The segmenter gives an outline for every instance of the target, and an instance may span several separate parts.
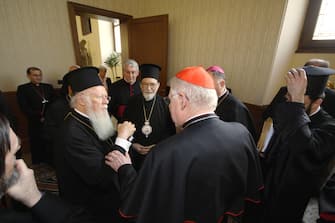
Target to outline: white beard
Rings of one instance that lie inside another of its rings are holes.
[[[153,93],[142,93],[145,100],[148,101],[152,100],[155,96],[157,94]]]
[[[7,189],[16,184],[19,178],[19,174],[16,168],[15,166],[13,172],[10,177],[6,178],[4,177],[0,179],[0,198],[6,193]]]
[[[91,110],[89,111],[88,112],[88,116],[91,122],[93,128],[99,139],[104,141],[115,134],[115,128],[112,121],[111,117],[109,115],[107,110],[105,110],[101,112],[95,112]]]

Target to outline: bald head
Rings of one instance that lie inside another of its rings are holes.
[[[311,65],[319,67],[323,67],[328,68],[330,65],[329,61],[328,61],[321,59],[313,58],[315,59],[311,59],[306,62],[304,66],[309,66]]]

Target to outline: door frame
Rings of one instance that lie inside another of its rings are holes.
[[[97,19],[110,20],[114,18],[115,20],[115,18],[120,20],[120,25],[125,24],[126,28],[128,23],[133,17],[133,16],[116,12],[98,8],[93,7],[77,3],[71,2],[67,2],[71,31],[74,50],[76,63],[79,65],[81,65],[80,49],[79,45],[77,25],[76,20],[76,16],[86,16]],[[122,45],[129,45],[126,43],[122,43]],[[126,38],[122,38],[123,40],[127,40],[127,36]]]

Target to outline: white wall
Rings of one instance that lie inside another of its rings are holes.
[[[0,50],[0,65],[1,69],[0,80],[0,89],[4,91],[11,91],[16,90],[16,86],[27,81],[26,74],[26,68],[30,66],[36,66],[41,68],[44,74],[44,80],[53,84],[56,86],[57,79],[60,79],[67,71],[69,66],[75,63],[70,27],[67,11],[66,1],[36,0],[0,0],[0,25],[1,29]]]
[[[334,54],[324,55],[313,54],[307,55],[294,53],[301,28],[302,14],[307,4],[307,0],[165,0],[72,0],[75,2],[135,16],[135,18],[163,14],[169,14],[169,42],[168,75],[172,76],[183,67],[191,65],[202,65],[206,67],[215,64],[222,66],[225,70],[228,78],[227,83],[237,97],[246,102],[261,105],[267,103],[277,89],[282,83],[281,74],[292,65],[298,65],[312,57],[323,57],[335,64]],[[0,77],[0,89],[6,91],[15,90],[17,85],[26,81],[25,70],[30,65],[40,66],[44,72],[46,81],[54,84],[67,70],[70,65],[75,63],[66,0],[0,0],[0,25],[1,29],[0,50],[0,65],[2,69]]]

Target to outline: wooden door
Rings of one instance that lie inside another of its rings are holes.
[[[149,17],[132,19],[129,24],[128,36],[129,52],[129,58],[135,59],[139,64],[147,63],[151,63],[159,65],[162,69],[160,79],[160,94],[164,96],[166,95],[167,71],[168,45],[168,15],[161,15]]]

